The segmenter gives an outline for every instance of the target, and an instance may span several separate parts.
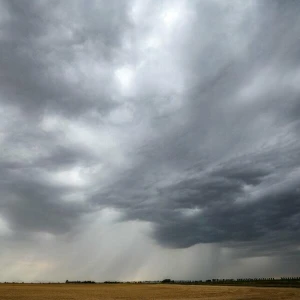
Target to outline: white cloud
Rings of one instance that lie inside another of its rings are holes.
[[[135,71],[133,67],[129,66],[123,66],[115,71],[115,75],[120,87],[121,93],[126,96],[127,95],[129,95],[133,93],[134,87]]]
[[[12,234],[12,232],[9,227],[9,225],[4,218],[0,215],[0,237],[3,236],[9,235],[11,232]]]

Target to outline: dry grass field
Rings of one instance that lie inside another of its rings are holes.
[[[0,284],[0,299],[5,300],[82,300],[111,299],[191,299],[232,300],[280,300],[285,299],[296,300],[300,300],[300,289],[288,288],[266,288],[244,287],[208,286],[167,285],[156,285],[110,284],[81,285],[71,284],[68,285],[64,284]]]

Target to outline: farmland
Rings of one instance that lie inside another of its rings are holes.
[[[104,284],[83,285],[77,284],[0,284],[0,300],[7,300],[72,300],[121,299],[174,299],[191,299],[232,300],[261,300],[265,299],[280,300],[286,299],[293,300],[300,300],[300,289],[294,288],[263,288],[251,287],[229,286],[215,286],[193,285],[167,285],[158,284],[154,285],[148,284],[118,284],[114,285]]]

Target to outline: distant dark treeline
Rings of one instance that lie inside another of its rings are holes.
[[[281,283],[291,282],[295,282],[300,284],[300,277],[283,277],[279,278],[241,278],[235,279],[231,278],[223,279],[210,279],[202,281],[203,280],[194,280],[196,281],[190,280],[177,280],[165,279],[160,283],[166,283],[170,284],[174,283],[175,284],[179,283],[184,284],[210,284],[231,283],[237,284],[242,283],[253,283],[257,282],[270,283],[278,283],[283,282]]]
[[[105,281],[104,284],[126,284],[124,283],[131,284],[170,284],[193,285],[226,285],[239,286],[237,285],[246,286],[269,287],[300,287],[300,277],[283,277],[279,278],[241,278],[235,279],[231,278],[223,279],[194,280],[177,280],[165,279],[161,281],[131,281],[127,282],[115,281]]]
[[[66,280],[66,282],[64,283],[69,284],[94,284],[97,282],[93,281],[72,281]]]
[[[300,277],[288,277],[274,278],[242,278],[234,279],[230,278],[224,279],[218,279],[196,280],[176,280],[166,279],[159,281],[113,281],[97,282],[89,280],[83,281],[72,281],[66,280],[65,283],[68,284],[115,284],[173,284],[196,285],[241,285],[254,286],[287,287],[300,287]],[[7,284],[24,284],[24,282],[1,282]],[[56,282],[47,282],[50,284],[60,284],[62,283]],[[35,284],[48,284],[43,282],[35,282]]]

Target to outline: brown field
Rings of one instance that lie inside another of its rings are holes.
[[[95,285],[65,284],[0,284],[0,300],[14,300],[12,299],[25,300],[73,300],[120,299],[192,299],[231,300],[242,300],[246,299],[257,300],[277,300],[281,299],[300,300],[300,289],[290,288],[270,288],[214,286],[170,285],[157,285],[119,284],[93,284]]]

